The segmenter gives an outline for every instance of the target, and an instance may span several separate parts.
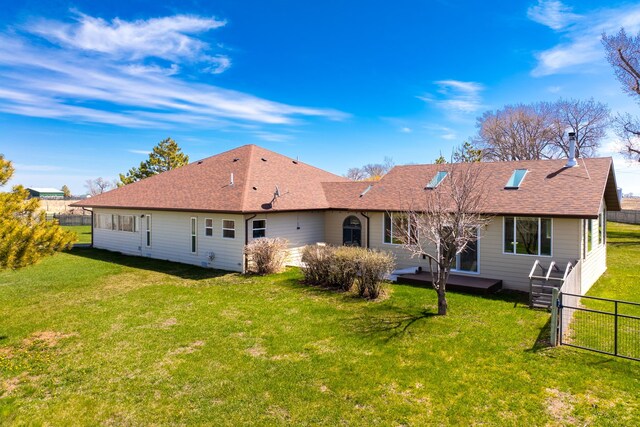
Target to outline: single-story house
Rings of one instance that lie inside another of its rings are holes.
[[[398,268],[420,266],[428,271],[428,260],[412,257],[398,242],[399,228],[407,225],[401,219],[409,201],[415,202],[446,176],[443,166],[435,164],[396,166],[378,182],[354,182],[304,163],[254,145],[246,145],[78,202],[73,205],[93,208],[93,243],[95,247],[135,255],[241,272],[245,270],[244,246],[253,239],[265,236],[286,238],[289,242],[289,263],[298,264],[302,246],[322,242],[334,245],[357,245],[393,252],[396,257]],[[620,210],[612,158],[579,159],[577,167],[566,167],[566,160],[553,160],[483,163],[481,169],[486,175],[486,188],[489,205],[486,211],[494,219],[481,232],[479,240],[458,257],[454,270],[459,275],[500,279],[505,288],[529,291],[528,273],[536,259],[546,266],[553,260],[559,265],[582,260],[583,289],[587,288],[606,270],[606,210]]]

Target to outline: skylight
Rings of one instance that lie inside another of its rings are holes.
[[[527,169],[516,169],[511,176],[505,187],[507,189],[518,189],[520,186],[527,172],[528,172]]]
[[[438,172],[437,172],[433,179],[429,182],[425,188],[428,189],[433,189],[437,187],[444,179],[447,175],[447,171],[440,171]]]

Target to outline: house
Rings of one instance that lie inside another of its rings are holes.
[[[28,188],[26,189],[29,193],[29,196],[32,198],[60,200],[64,198],[64,192],[60,190],[53,188]]]
[[[437,191],[440,181],[447,182],[442,165],[419,165],[397,166],[378,182],[355,182],[254,145],[246,145],[78,202],[73,205],[94,208],[93,243],[95,247],[130,254],[241,272],[245,269],[244,246],[253,239],[266,236],[287,238],[289,242],[289,264],[299,264],[301,247],[320,242],[355,245],[394,252],[399,268],[418,266],[428,269],[428,260],[413,258],[398,242],[398,237],[407,222],[402,220],[402,212],[424,198],[424,191]],[[536,259],[548,266],[552,260],[561,265],[583,259],[583,289],[587,288],[606,270],[606,210],[620,210],[611,158],[579,159],[577,167],[565,167],[566,160],[527,161],[482,163],[488,200],[486,211],[494,219],[481,233],[479,240],[458,256],[454,270],[459,275],[500,279],[505,288],[529,291],[528,273]]]

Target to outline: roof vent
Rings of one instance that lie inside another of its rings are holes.
[[[444,179],[447,175],[447,171],[439,171],[426,186],[425,189],[433,189],[437,187]]]
[[[197,163],[198,165],[203,163],[202,159],[201,161],[200,159]]]
[[[233,162],[236,162],[240,160],[239,158],[235,158],[234,157]]]
[[[524,178],[528,171],[527,169],[516,169],[512,174],[507,183],[505,187],[505,189],[518,189],[520,186]]]
[[[253,190],[257,190],[257,187],[253,186],[252,188]]]
[[[295,164],[298,164],[298,161],[296,160],[291,161]]]
[[[232,172],[230,175],[230,181],[229,185],[232,186],[234,185],[234,175]]]
[[[267,159],[263,157],[263,158],[260,159],[264,162],[268,161],[267,160]]]
[[[576,136],[575,132],[569,132],[568,137],[569,135],[569,157],[565,167],[573,167],[577,166],[577,163],[575,155],[576,147]]]
[[[368,192],[372,189],[373,185],[369,185],[359,196],[360,197],[362,197]]]

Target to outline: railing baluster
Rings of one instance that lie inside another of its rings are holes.
[[[615,301],[614,304],[614,355],[618,356],[618,301]]]

